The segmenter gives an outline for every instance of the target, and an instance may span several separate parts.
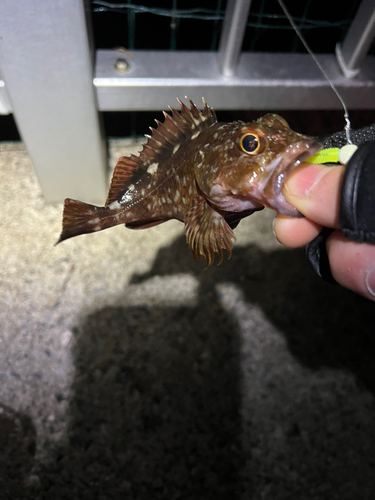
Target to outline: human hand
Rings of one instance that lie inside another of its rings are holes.
[[[375,245],[367,243],[357,243],[349,240],[344,237],[339,225],[339,211],[341,187],[345,168],[341,166],[330,166],[301,164],[285,181],[283,192],[285,199],[303,214],[304,218],[291,218],[278,213],[274,222],[274,231],[277,238],[284,245],[293,248],[307,244],[319,234],[324,226],[335,229],[326,241],[326,247],[332,274],[335,280],[341,285],[375,302]]]

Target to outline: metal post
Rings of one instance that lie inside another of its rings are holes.
[[[50,202],[60,202],[66,197],[78,198],[90,202],[103,202],[106,194],[105,152],[102,141],[93,82],[93,61],[87,32],[84,2],[75,0],[16,0],[3,0],[0,19],[0,63],[3,77],[18,127],[32,160],[46,200]]]
[[[360,65],[368,50],[375,35],[375,4],[374,0],[363,0],[353,21],[349,29],[343,44],[338,44],[336,48],[337,59],[344,74],[347,78],[353,78],[360,70]]]
[[[12,106],[5,85],[5,83],[2,76],[0,71],[0,115],[6,115],[12,113]]]
[[[219,46],[218,63],[219,69],[222,74],[227,77],[230,77],[234,75],[238,62],[244,37],[251,0],[229,0],[227,6],[225,18]]]

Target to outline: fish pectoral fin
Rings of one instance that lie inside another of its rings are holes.
[[[222,248],[228,252],[228,260],[231,256],[233,243],[236,239],[232,230],[222,215],[215,211],[202,196],[198,196],[191,204],[184,219],[187,242],[191,249],[196,260],[204,256],[208,267],[212,265],[214,261],[214,253],[219,254],[219,266],[223,260],[223,255]]]

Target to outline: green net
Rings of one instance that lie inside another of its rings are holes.
[[[222,26],[225,15],[226,2],[222,0],[206,1],[203,8],[200,2],[177,0],[135,3],[130,1],[118,3],[101,0],[92,0],[95,36],[99,48],[112,48],[116,46],[123,46],[129,49],[162,50],[217,50]],[[360,0],[344,3],[338,9],[336,0],[308,0],[304,2],[289,2],[288,7],[296,24],[301,31],[314,51],[318,53],[333,52],[336,44],[342,40],[360,4]],[[305,52],[291,25],[281,10],[277,0],[252,0],[243,47],[244,51],[271,52]]]

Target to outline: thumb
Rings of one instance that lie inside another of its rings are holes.
[[[339,228],[339,207],[341,187],[344,170],[343,166],[337,166],[311,165],[302,163],[297,169],[292,172],[285,181],[283,189],[283,194],[288,203],[295,207],[307,218],[324,227]]]

